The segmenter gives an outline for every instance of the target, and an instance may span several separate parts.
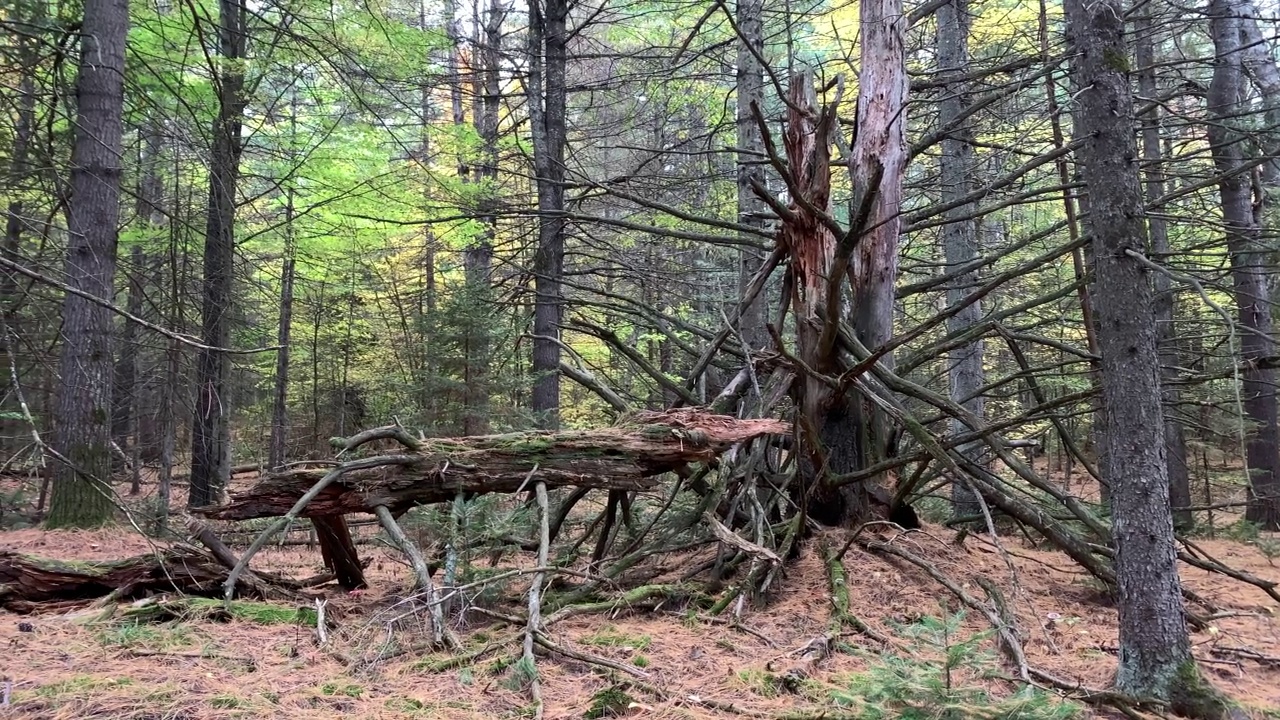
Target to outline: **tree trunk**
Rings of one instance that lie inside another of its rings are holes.
[[[467,307],[463,432],[467,435],[488,434],[490,409],[489,370],[491,350],[491,314],[494,308],[492,292],[492,261],[498,203],[498,128],[499,118],[502,27],[505,14],[504,5],[498,0],[492,0],[482,24],[479,17],[475,18],[477,37],[483,28],[483,40],[475,49],[484,61],[476,68],[473,84],[475,99],[474,125],[481,142],[481,156],[476,166],[474,179],[479,193],[477,212],[482,227],[466,251],[464,260],[467,292],[464,301]]]
[[[563,279],[566,224],[564,217],[564,196],[566,125],[567,0],[533,0],[529,6],[529,43],[530,57],[527,86],[538,200],[538,241],[533,264],[535,292],[532,362],[533,384],[531,406],[541,429],[558,428],[560,385],[559,366],[561,350],[559,340],[564,311]]]
[[[858,133],[852,151],[851,166],[855,196],[874,191],[866,224],[853,252],[849,275],[853,289],[849,322],[860,341],[872,351],[887,343],[893,335],[895,290],[898,268],[898,246],[903,179],[907,165],[906,104],[908,87],[904,43],[906,19],[901,0],[864,0],[859,9],[862,37],[857,118]],[[891,433],[887,415],[866,398],[851,407],[859,439],[858,467],[866,467],[891,455]],[[849,494],[858,492],[853,486],[845,486],[846,501],[854,511],[860,503]],[[892,369],[893,357],[890,353],[879,361]]]
[[[36,92],[35,81],[40,62],[39,38],[20,34],[16,39],[20,75],[18,79],[16,121],[13,130],[12,151],[8,159],[4,181],[10,200],[6,208],[5,233],[0,252],[8,261],[21,262],[22,237],[27,223],[23,198],[30,190],[34,168],[30,159],[35,126]],[[24,300],[19,291],[18,275],[6,270],[0,273],[0,300],[5,332],[15,335],[20,331],[18,309]],[[14,4],[12,19],[27,22],[33,28],[43,24],[45,3],[40,2]],[[18,421],[7,418],[0,421],[0,430],[5,438],[23,436],[27,434],[17,424],[25,425],[25,420]],[[4,339],[14,353],[14,363],[18,362],[17,343],[10,337]],[[13,394],[13,387],[7,393]]]
[[[1241,13],[1244,69],[1260,92],[1265,112],[1264,152],[1274,155],[1280,148],[1280,70],[1276,62],[1271,40],[1263,34],[1259,25],[1259,13],[1252,0],[1238,0],[1237,9]],[[1262,181],[1266,189],[1273,190],[1280,184],[1280,157],[1274,157],[1262,167]]]
[[[1176,290],[1168,276],[1158,272],[1153,277],[1156,296],[1155,312],[1161,371],[1161,392],[1163,408],[1167,471],[1175,528],[1188,531],[1194,524],[1185,438],[1182,424],[1177,421],[1175,413],[1180,401],[1176,368],[1180,365],[1174,320],[1175,314]],[[1160,108],[1154,107],[1141,117],[1142,157],[1146,168],[1144,181],[1146,202],[1154,203],[1166,193],[1162,168]],[[1139,69],[1138,83],[1140,95],[1147,98],[1157,98],[1158,90],[1155,71],[1154,42],[1150,6],[1144,6],[1134,19],[1134,35],[1136,43],[1135,61]],[[1165,264],[1171,256],[1167,225],[1163,216],[1157,213],[1147,216],[1152,260]]]
[[[737,212],[739,224],[762,228],[765,224],[765,205],[757,196],[752,186],[753,180],[763,185],[766,177],[761,169],[766,161],[761,130],[758,126],[752,111],[753,104],[759,108],[763,117],[764,79],[762,66],[759,58],[763,57],[763,0],[737,0],[736,21],[740,36],[737,52],[736,85],[737,173]],[[749,346],[745,351],[760,350],[770,342],[766,329],[767,301],[764,293],[759,293],[754,301],[742,310],[740,321],[741,336]],[[743,246],[739,250],[739,292],[745,294],[747,287],[765,262],[765,253],[755,248]],[[743,233],[739,236],[745,241],[755,241],[754,237]]]
[[[127,320],[122,323],[119,352],[113,375],[113,403],[112,428],[114,440],[119,448],[130,458],[132,478],[130,494],[137,495],[140,491],[140,471],[137,460],[139,441],[137,432],[138,400],[139,391],[137,379],[138,351],[138,333],[136,324]],[[127,275],[127,293],[126,310],[135,317],[141,315],[143,307],[143,293],[141,275],[147,269],[147,259],[141,246],[135,244],[130,251],[130,269]],[[125,466],[122,458],[119,466]]]
[[[202,343],[212,349],[200,349],[197,362],[196,399],[192,438],[192,468],[188,502],[191,507],[207,505],[219,500],[228,479],[230,402],[227,391],[230,372],[229,358],[223,350],[230,342],[235,235],[236,195],[242,146],[241,131],[245,103],[246,9],[243,0],[219,0],[218,55],[215,62],[219,109],[212,131],[213,142],[209,175],[209,194],[205,236],[202,305]]]
[[[1232,270],[1232,285],[1238,312],[1240,350],[1245,366],[1242,372],[1242,392],[1245,415],[1249,424],[1246,458],[1250,482],[1250,498],[1245,517],[1271,530],[1280,529],[1280,474],[1276,473],[1280,457],[1280,427],[1276,406],[1275,371],[1256,361],[1274,353],[1271,312],[1269,304],[1267,251],[1254,220],[1249,173],[1239,171],[1244,162],[1245,136],[1238,125],[1248,116],[1243,96],[1242,12],[1233,0],[1214,0],[1210,5],[1212,35],[1216,54],[1207,105],[1212,119],[1207,128],[1216,169],[1224,175],[1218,184]]]
[[[279,319],[277,342],[278,346],[276,362],[271,433],[267,467],[274,470],[283,466],[286,461],[289,428],[288,395],[290,350],[294,296],[296,249],[294,222],[294,190],[291,186],[286,189],[285,245],[282,266]]]
[[[939,106],[939,126],[944,131],[939,162],[941,203],[948,206],[971,193],[975,187],[972,125],[963,115],[970,99],[967,83],[962,79],[971,69],[968,43],[969,21],[967,0],[952,0],[936,10],[938,70],[946,77]],[[952,400],[977,417],[984,417],[985,400],[981,393],[985,383],[983,360],[983,340],[979,338],[950,352],[948,359],[949,388]],[[949,222],[941,228],[946,272],[953,272],[980,257],[977,223],[974,217],[976,202],[957,204],[944,215]],[[974,491],[957,478],[953,480],[951,488],[952,511],[954,518],[980,515],[981,509]],[[982,320],[981,303],[973,302],[947,319],[947,329],[950,334],[961,333]],[[977,270],[958,275],[947,289],[948,305],[958,305],[978,284]],[[959,449],[975,462],[983,451],[983,443],[978,441]],[[952,432],[963,433],[969,428],[958,418],[952,421]]]
[[[122,133],[124,60],[129,8],[126,0],[86,0],[76,94],[78,102],[72,163],[66,274],[73,286],[96,298],[113,298],[122,169]],[[67,294],[63,304],[63,342],[60,363],[61,386],[57,402],[54,447],[62,455],[53,484],[47,527],[96,527],[110,522],[114,503],[108,483],[111,471],[112,312],[77,295]]]
[[[1128,53],[1123,38],[1124,8],[1120,0],[1067,0],[1066,11],[1079,91],[1077,97],[1082,144],[1079,153],[1085,183],[1091,199],[1088,223],[1095,248],[1096,294],[1108,447],[1106,469],[1113,499],[1113,536],[1120,616],[1117,689],[1131,696],[1156,698],[1171,702],[1177,714],[1204,715],[1202,682],[1191,654],[1176,563],[1176,550],[1170,510],[1156,338],[1155,296],[1150,275],[1137,256],[1146,252],[1147,237],[1133,129],[1133,105],[1127,72]]]

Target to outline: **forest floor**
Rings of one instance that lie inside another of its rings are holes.
[[[404,560],[384,544],[360,544],[371,586],[361,593],[321,587],[333,626],[327,646],[318,647],[313,625],[271,621],[195,619],[147,624],[75,621],[70,613],[22,616],[0,611],[0,681],[11,680],[12,694],[0,717],[150,719],[281,718],[496,718],[529,716],[529,695],[513,672],[520,653],[520,628],[494,624],[474,612],[453,624],[465,648],[490,650],[462,667],[435,669],[451,655],[421,651],[379,658],[391,638],[403,649],[423,625],[400,604],[411,578]],[[841,544],[845,534],[835,530],[806,540],[798,559],[789,565],[780,593],[766,608],[745,607],[737,624],[683,608],[575,616],[556,623],[549,631],[555,642],[641,670],[663,698],[607,676],[596,666],[555,656],[539,656],[538,668],[547,719],[620,716],[651,718],[786,717],[797,708],[811,708],[807,717],[858,717],[860,701],[877,707],[876,692],[917,692],[922,707],[944,690],[955,708],[980,707],[1012,693],[1017,686],[995,676],[1010,672],[998,659],[985,617],[956,614],[960,603],[917,568],[853,548],[845,558],[851,611],[892,641],[892,648],[857,633],[843,634],[839,651],[810,666],[797,658],[806,644],[828,631],[831,613],[828,576],[818,549],[823,541]],[[980,598],[979,577],[1000,586],[1024,633],[1029,664],[1083,686],[1105,687],[1116,665],[1117,612],[1093,581],[1060,553],[1035,547],[1016,533],[1001,540],[1005,553],[981,534],[956,542],[956,531],[928,523],[921,531],[884,535],[928,560]],[[1219,605],[1221,616],[1193,637],[1195,654],[1214,683],[1259,717],[1280,717],[1280,606],[1256,588],[1185,567],[1182,582]],[[125,528],[88,532],[50,532],[28,528],[0,532],[0,549],[74,561],[112,560],[150,552],[154,542]],[[1229,538],[1199,539],[1200,548],[1232,567],[1280,581],[1272,538]],[[267,549],[254,560],[257,567],[301,577],[323,570],[318,551],[302,545]],[[1090,708],[1061,704],[1050,693],[1015,718],[1093,716]],[[521,615],[521,586],[511,586],[500,597],[481,600],[507,614]],[[673,577],[695,560],[691,556],[665,558]],[[804,666],[805,676],[795,685],[781,681],[788,669]],[[942,659],[949,654],[959,660],[949,673]],[[601,699],[620,701],[606,710]]]

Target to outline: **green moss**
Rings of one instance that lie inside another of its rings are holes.
[[[542,454],[554,447],[554,441],[550,436],[538,434],[514,433],[496,438],[495,449],[515,454]]]
[[[1176,714],[1184,717],[1202,720],[1225,720],[1231,716],[1234,706],[1228,698],[1204,679],[1194,659],[1188,659],[1179,667],[1170,687],[1170,708]]]
[[[588,644],[600,647],[628,647],[634,650],[643,650],[649,648],[653,639],[647,635],[632,636],[619,632],[615,626],[606,626],[591,636],[587,637],[582,641]]]
[[[1124,53],[1107,47],[1103,52],[1103,57],[1105,65],[1109,68],[1117,72],[1124,73],[1129,73],[1131,69],[1127,55]]]

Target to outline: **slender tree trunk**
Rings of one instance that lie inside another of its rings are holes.
[[[34,169],[30,160],[35,124],[36,95],[35,78],[40,60],[38,37],[19,36],[16,41],[21,74],[18,79],[17,114],[14,130],[12,150],[4,179],[10,200],[6,209],[4,240],[0,252],[8,260],[20,263],[22,238],[26,225],[24,203],[24,196],[29,190]],[[0,300],[6,332],[16,334],[20,332],[18,309],[23,300],[19,292],[18,275],[6,270],[0,273]],[[19,2],[14,7],[16,19],[27,19],[32,28],[43,24],[44,2],[23,3]],[[3,419],[0,423],[5,438],[26,435],[14,425],[26,422]],[[14,363],[18,362],[17,344],[6,338],[14,354]]]
[[[294,221],[294,190],[292,186],[286,188],[285,246],[282,267],[279,319],[277,342],[279,348],[277,352],[271,433],[267,467],[273,469],[281,468],[286,463],[289,425],[288,396],[290,349],[294,295],[296,248]]]
[[[1162,402],[1163,406],[1167,471],[1175,528],[1189,530],[1194,523],[1186,447],[1184,431],[1175,414],[1180,400],[1177,382],[1178,350],[1174,320],[1175,314],[1176,291],[1168,276],[1157,272],[1154,277],[1156,300],[1157,345],[1160,353]],[[1165,183],[1161,165],[1162,157],[1160,142],[1160,107],[1155,107],[1141,117],[1142,158],[1146,168],[1144,181],[1146,202],[1154,203],[1165,194]],[[1149,5],[1143,7],[1134,21],[1139,92],[1145,98],[1157,97],[1153,30]],[[1157,213],[1148,216],[1151,255],[1156,262],[1166,263],[1171,256],[1167,224],[1162,216]]]
[[[939,125],[947,133],[941,143],[940,170],[940,199],[946,206],[971,193],[975,186],[972,124],[962,116],[970,100],[967,84],[962,78],[970,71],[970,60],[968,43],[969,21],[967,0],[951,0],[936,11],[938,66],[947,78],[939,106]],[[984,417],[985,401],[981,393],[985,383],[983,360],[983,340],[979,338],[952,351],[948,357],[949,383],[952,400],[977,417]],[[980,258],[977,223],[973,216],[977,203],[963,203],[946,212],[947,223],[941,230],[947,273]],[[952,512],[955,517],[977,516],[981,510],[974,492],[957,478],[952,484]],[[947,304],[959,304],[977,286],[977,270],[958,275],[947,289]],[[961,332],[982,321],[981,305],[975,301],[948,319],[948,333]],[[976,461],[984,446],[980,441],[960,449]],[[964,433],[969,428],[956,418],[952,423],[953,432]]]
[[[1237,7],[1241,14],[1243,47],[1244,56],[1243,61],[1245,70],[1261,94],[1265,111],[1264,152],[1275,155],[1280,148],[1280,69],[1277,65],[1271,40],[1263,34],[1259,24],[1259,13],[1252,0],[1238,0]],[[1265,189],[1274,190],[1280,183],[1280,157],[1274,157],[1262,167],[1262,180]]]
[[[1072,262],[1077,288],[1077,296],[1087,348],[1095,359],[1100,354],[1089,286],[1086,282],[1087,272],[1083,249],[1072,250]],[[1061,155],[1054,161],[1059,183],[1063,187],[1062,198],[1069,238],[1074,246],[1080,235],[1077,205],[1083,206],[1087,199],[1078,196],[1074,199],[1070,190],[1071,174],[1067,156]],[[1057,97],[1058,90],[1053,73],[1045,73],[1045,88],[1047,108],[1055,149],[1060,150],[1067,146],[1062,127],[1060,107]],[[1104,434],[1102,427],[1104,413],[1100,392],[1092,402],[1093,422],[1090,432],[1090,440],[1100,466],[1105,464],[1105,453],[1100,440]],[[1052,50],[1050,46],[1047,1],[1039,0],[1038,30],[1041,55],[1046,65],[1052,62]],[[1099,361],[1090,359],[1090,383],[1097,389],[1101,384]],[[1108,502],[1109,490],[1102,479],[1099,487],[1102,502]]]
[[[492,339],[491,314],[493,310],[492,283],[492,262],[498,200],[498,136],[502,30],[505,8],[500,0],[491,0],[483,22],[475,18],[477,36],[483,31],[483,41],[477,44],[476,52],[484,60],[475,69],[473,85],[475,95],[473,121],[481,142],[481,155],[475,169],[474,179],[479,191],[478,212],[481,228],[466,251],[464,259],[467,291],[465,300],[468,310],[465,387],[463,429],[466,435],[480,435],[489,433],[490,378],[489,371]]]
[[[120,349],[113,376],[113,410],[112,425],[114,440],[119,448],[130,457],[132,477],[130,495],[137,495],[140,491],[140,469],[134,455],[138,447],[137,427],[138,399],[139,391],[137,379],[138,351],[138,335],[136,323],[124,321],[121,328]],[[141,274],[147,267],[147,259],[141,246],[135,244],[130,251],[130,269],[128,273],[126,309],[131,315],[140,316],[143,310],[143,292]]]
[[[564,217],[564,196],[566,125],[567,0],[532,0],[529,6],[530,17],[529,28],[530,58],[527,86],[538,199],[538,241],[533,264],[535,289],[534,332],[532,358],[533,386],[531,406],[540,428],[558,429],[560,389],[559,365],[561,350],[558,342],[564,310],[563,280],[566,225]]]
[[[736,83],[737,179],[737,211],[739,224],[763,228],[765,223],[764,205],[751,186],[753,181],[764,184],[766,177],[761,170],[765,161],[762,133],[753,115],[752,105],[759,107],[763,116],[764,81],[762,65],[759,58],[763,57],[763,0],[738,0],[736,8],[736,22],[741,35],[737,52]],[[767,301],[763,292],[743,310],[740,321],[741,335],[750,348],[745,348],[748,352],[764,348],[770,342],[766,330]],[[739,292],[743,293],[766,259],[762,251],[743,246],[739,251]],[[742,240],[756,239],[743,233]]]
[[[170,339],[166,347],[164,378],[159,401],[159,465],[155,523],[158,532],[167,528],[174,465],[177,461],[176,454],[178,429],[179,425],[177,411],[181,396],[182,378],[182,345],[176,340]],[[179,242],[177,228],[171,225],[169,229],[169,246],[167,255],[169,288],[170,327],[180,329],[185,327],[185,318],[182,268],[186,265],[179,260]]]
[[[214,349],[201,349],[197,362],[197,389],[192,444],[192,463],[188,503],[190,507],[214,504],[220,499],[229,477],[229,438],[230,400],[227,392],[230,373],[229,357],[222,349],[230,344],[230,336],[235,236],[236,197],[241,149],[241,129],[245,104],[246,10],[243,0],[219,0],[219,10],[217,79],[219,110],[212,132],[213,142],[210,169],[210,183],[204,253],[202,312],[202,342]]]
[[[1095,247],[1096,293],[1109,447],[1106,469],[1113,499],[1115,562],[1120,608],[1118,691],[1138,697],[1152,697],[1172,702],[1174,712],[1205,716],[1205,693],[1191,652],[1177,570],[1173,526],[1171,521],[1156,338],[1155,294],[1149,273],[1136,256],[1146,252],[1147,237],[1133,129],[1133,104],[1126,70],[1128,53],[1123,38],[1124,6],[1117,0],[1067,0],[1066,11],[1078,85],[1083,89],[1077,95],[1082,143],[1079,153],[1084,180],[1091,199],[1088,223]]]
[[[1252,426],[1247,432],[1246,460],[1251,486],[1246,518],[1269,529],[1280,529],[1280,474],[1276,473],[1280,457],[1280,423],[1277,416],[1276,372],[1255,361],[1275,353],[1267,281],[1268,271],[1267,252],[1254,219],[1249,173],[1238,172],[1244,162],[1244,135],[1238,127],[1246,111],[1243,100],[1244,84],[1241,11],[1233,0],[1213,0],[1210,5],[1211,29],[1216,55],[1208,99],[1210,116],[1208,134],[1216,167],[1223,177],[1218,184],[1240,329],[1237,335],[1245,366],[1242,372],[1242,391],[1245,416]]]
[[[85,0],[79,69],[76,83],[77,111],[72,163],[66,271],[74,287],[98,298],[113,298],[122,169],[122,133],[124,60],[129,8],[126,0]],[[55,473],[47,527],[95,527],[111,522],[113,503],[109,483],[111,468],[112,315],[109,310],[76,295],[66,294],[63,305],[63,342],[60,363],[61,386],[57,402],[54,446],[63,458]]]

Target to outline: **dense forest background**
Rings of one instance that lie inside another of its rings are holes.
[[[802,539],[826,525],[852,530],[831,568],[870,526],[943,523],[996,537],[998,520],[1038,534],[1116,596],[1120,611],[1119,691],[1158,698],[1190,716],[1219,717],[1226,706],[1200,685],[1188,638],[1177,561],[1243,581],[1276,598],[1276,584],[1206,558],[1184,538],[1225,513],[1253,532],[1280,530],[1280,421],[1277,410],[1275,194],[1280,186],[1280,68],[1275,57],[1277,7],[1247,0],[1195,4],[1003,0],[668,2],[573,0],[422,2],[9,0],[0,12],[0,199],[7,213],[0,257],[0,331],[8,380],[0,405],[0,470],[40,477],[36,511],[50,529],[106,525],[145,481],[158,489],[134,525],[163,531],[172,505],[231,521],[300,514],[310,498],[289,485],[385,466],[422,472],[415,496],[373,493],[369,474],[307,510],[340,585],[364,585],[343,514],[369,511],[412,562],[418,588],[432,588],[428,564],[396,520],[420,501],[439,506],[448,587],[462,550],[460,508],[482,493],[529,490],[540,525],[484,541],[537,553],[539,568],[573,510],[599,512],[568,554],[596,536],[588,571],[620,572],[698,530],[728,549],[707,563],[716,583],[743,572],[713,609],[767,595]],[[230,479],[243,467],[263,471],[263,482],[223,507]],[[543,576],[531,584],[525,657],[532,664]],[[447,481],[445,468],[465,450],[491,464],[461,465],[479,478]],[[369,440],[398,440],[405,455],[369,457],[355,451]],[[234,564],[226,594],[271,531]],[[444,602],[430,601],[437,641],[443,642]],[[608,434],[550,434],[618,423]],[[652,551],[641,543],[655,527],[666,533]]]
[[[838,134],[851,135],[862,38],[856,4],[587,3],[545,8],[530,30],[529,7],[502,4],[224,4],[131,3],[125,63],[118,260],[108,301],[169,335],[113,315],[111,426],[117,451],[149,465],[182,463],[204,442],[217,476],[231,464],[323,457],[330,437],[393,419],[434,436],[598,424],[627,409],[710,402],[735,378],[748,354],[775,352],[763,326],[778,314],[783,273],[775,271],[744,322],[719,339],[753,273],[773,248],[777,213],[752,191],[752,182],[785,201],[780,141],[789,74],[808,68],[828,101],[843,91]],[[947,371],[959,337],[977,354],[981,413],[1012,437],[1038,438],[1056,466],[1086,472],[1078,461],[1092,453],[1098,346],[1090,326],[1083,196],[1073,158],[1073,95],[1060,6],[994,1],[909,8],[904,54],[911,85],[905,115],[908,142],[893,318],[899,374],[940,392],[965,379]],[[1209,92],[1220,53],[1204,9],[1143,2],[1128,17],[1139,57],[1122,60],[1133,71],[1147,194],[1158,274],[1167,409],[1186,469],[1199,467],[1204,453],[1240,456],[1259,420],[1240,388],[1256,373],[1271,388],[1270,362],[1244,356],[1256,331],[1235,313],[1242,287],[1219,184],[1241,182],[1249,196],[1251,251],[1269,269],[1276,80],[1270,12],[1236,1],[1220,9],[1242,19],[1251,42],[1234,51],[1245,75],[1226,109]],[[81,286],[65,265],[80,5],[22,1],[5,7],[3,132],[7,341],[13,372],[4,400],[4,455],[20,466],[33,458],[27,410],[41,434],[53,437],[65,285]],[[833,220],[849,223],[850,178],[834,173]],[[1232,158],[1216,157],[1212,128],[1227,121],[1245,136],[1231,142]],[[564,158],[547,179],[538,156],[545,145]],[[1272,272],[1262,269],[1263,304],[1271,315]]]

